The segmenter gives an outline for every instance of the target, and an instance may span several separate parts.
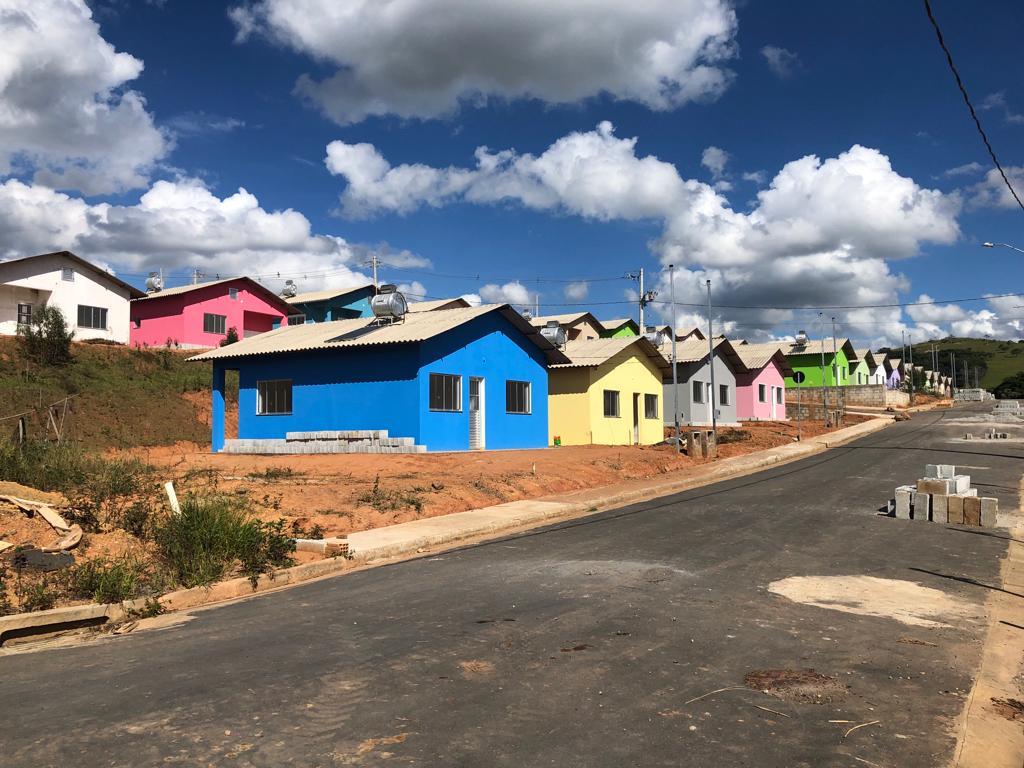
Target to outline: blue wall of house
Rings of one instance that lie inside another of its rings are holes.
[[[546,447],[548,423],[547,369],[544,354],[506,319],[495,311],[422,344],[420,350],[421,365],[419,389],[422,406],[419,411],[422,440],[430,450],[464,450],[469,448],[469,377],[484,378],[485,444],[486,449],[511,449]],[[458,412],[435,412],[429,410],[429,373],[456,374],[462,376],[462,410]],[[506,380],[529,381],[531,391],[531,411],[529,415],[506,413]]]
[[[485,440],[488,449],[545,447],[547,443],[547,372],[544,355],[499,313],[490,313],[424,343],[289,353],[215,362],[214,383],[223,382],[223,369],[239,370],[239,439],[283,438],[290,431],[366,429],[387,429],[392,437],[412,437],[432,451],[469,449],[469,376],[485,379]],[[462,377],[462,410],[458,412],[433,412],[429,410],[429,373],[457,374]],[[258,380],[292,379],[292,413],[288,415],[256,415]],[[531,415],[507,414],[505,384],[508,379],[531,382]],[[223,428],[219,424],[214,411],[213,450],[223,448]],[[214,404],[219,398],[215,385]]]
[[[300,303],[290,305],[295,309],[304,314],[307,323],[327,322],[334,320],[349,319],[365,317],[372,317],[372,311],[370,305],[370,300],[374,294],[374,289],[367,287],[326,300]],[[280,323],[276,322],[274,328],[278,327]]]

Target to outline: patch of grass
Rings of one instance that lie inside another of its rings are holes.
[[[160,603],[158,599],[152,598],[147,598],[142,608],[131,610],[127,612],[131,618],[136,619],[152,618],[161,615],[165,612],[164,606]]]
[[[268,523],[253,518],[246,509],[239,507],[235,499],[222,496],[199,497],[190,495],[181,503],[181,514],[167,514],[155,526],[154,537],[160,556],[177,582],[187,587],[209,584],[225,576],[237,568],[254,583],[260,574],[291,564],[295,544],[284,531],[284,519]]]
[[[15,612],[14,607],[10,601],[7,590],[7,582],[10,574],[10,570],[6,563],[0,562],[0,616],[8,615]]]
[[[48,610],[54,608],[59,595],[47,579],[31,580],[19,576],[15,586],[15,594],[21,612],[31,612]]]
[[[751,431],[742,429],[729,429],[721,431],[718,435],[717,440],[718,444],[738,443],[746,441],[751,438]]]
[[[265,482],[273,482],[281,480],[286,480],[304,477],[305,473],[298,471],[286,466],[271,466],[266,468],[261,472],[252,472],[246,475],[247,478],[255,480],[261,480]]]
[[[296,538],[300,538],[318,540],[322,540],[325,536],[325,531],[321,525],[315,524],[307,529],[300,520],[293,520],[290,529],[291,535]]]
[[[128,556],[115,559],[99,558],[82,562],[60,573],[68,597],[89,599],[97,603],[117,603],[138,597],[145,593],[153,580],[152,568],[140,558]]]
[[[414,509],[418,512],[422,511],[423,501],[419,494],[412,490],[383,488],[380,484],[380,477],[378,473],[370,491],[364,493],[356,498],[356,503],[372,507],[379,511],[385,512],[408,508]]]

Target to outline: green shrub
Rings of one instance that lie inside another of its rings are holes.
[[[239,338],[238,333],[236,328],[232,326],[228,328],[224,339],[220,342],[219,346],[224,347],[238,342]]]
[[[21,340],[26,357],[45,365],[64,365],[71,361],[71,343],[74,331],[69,330],[61,309],[51,306],[44,306],[37,311],[30,324],[17,327],[17,332]]]
[[[146,589],[150,581],[150,570],[146,563],[137,557],[126,556],[116,559],[99,558],[82,562],[61,573],[67,595],[73,598],[86,598],[98,603],[117,603],[140,596]]]
[[[8,615],[15,612],[13,606],[10,601],[7,591],[7,581],[9,577],[10,571],[6,563],[0,562],[0,616]]]
[[[35,581],[19,578],[15,587],[15,592],[19,605],[20,611],[25,612],[43,611],[51,609],[55,606],[58,595],[51,585],[45,578]]]
[[[189,495],[182,501],[180,514],[167,514],[155,525],[154,538],[161,557],[177,581],[187,587],[205,585],[222,578],[237,567],[254,582],[260,574],[292,563],[291,554],[294,550],[294,543],[284,532],[284,520],[266,524],[253,518],[230,498],[217,496],[201,497]]]

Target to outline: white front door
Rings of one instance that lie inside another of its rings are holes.
[[[485,422],[484,418],[485,408],[485,394],[484,379],[471,377],[469,381],[469,446],[471,450],[479,450],[485,448]]]
[[[771,420],[777,420],[776,403],[776,392],[777,388],[773,386],[769,390],[770,398],[770,408]]]

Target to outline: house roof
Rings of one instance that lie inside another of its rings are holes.
[[[605,320],[600,320],[601,325],[609,332],[616,331],[626,325],[630,324],[639,332],[639,327],[636,321],[630,318],[615,318],[617,319]]]
[[[168,288],[148,294],[143,294],[140,298],[134,299],[135,302],[154,301],[170,296],[177,296],[219,285],[242,281],[246,284],[246,288],[253,293],[259,295],[278,308],[286,314],[298,314],[299,310],[291,306],[280,296],[251,278],[243,276],[238,276],[211,281]]]
[[[539,316],[532,317],[529,321],[534,327],[544,327],[548,322],[555,321],[561,326],[573,326],[585,320],[589,321],[600,330],[606,330],[606,326],[590,312],[565,313],[563,314]]]
[[[356,318],[319,323],[285,326],[241,340],[233,344],[211,350],[190,358],[195,361],[226,359],[292,352],[423,342],[487,314],[497,312],[506,318],[546,355],[549,364],[567,363],[568,359],[520,315],[507,304],[491,304],[474,307],[407,314],[401,322],[382,324],[375,318]]]
[[[794,342],[784,346],[783,351],[787,356],[812,354],[819,355],[823,352],[827,355],[832,355],[833,344],[831,339],[823,339],[821,340],[808,340],[807,344],[799,345]],[[853,346],[848,338],[837,338],[835,342],[835,349],[844,351],[849,361],[859,359]]]
[[[460,296],[455,298],[428,300],[408,303],[408,312],[416,312],[433,311],[458,308],[466,308],[471,306],[470,303]]]
[[[63,250],[15,259],[0,262],[0,266],[23,263],[46,257],[61,256],[127,290],[131,299],[142,297],[146,295],[143,291],[129,284],[102,268],[78,256],[71,251]]]
[[[335,288],[301,293],[286,299],[289,304],[298,304],[325,301],[342,296],[368,289],[374,289],[374,285],[371,283],[355,286],[351,286],[343,288]]]
[[[742,362],[744,367],[749,370],[760,370],[774,360],[783,376],[792,376],[792,371],[782,350],[782,345],[778,343],[751,344],[744,342],[737,344],[733,343],[733,349]]]
[[[551,366],[556,368],[596,367],[606,362],[621,352],[635,345],[639,347],[638,351],[646,354],[659,368],[670,372],[671,367],[668,361],[654,344],[644,336],[630,336],[626,337],[577,340],[569,342],[561,349],[570,363]]]
[[[881,364],[879,358],[876,358],[873,352],[870,349],[864,348],[855,350],[856,355],[858,360],[862,360],[865,361],[870,369],[876,369]]]
[[[676,340],[676,363],[695,363],[701,361],[709,356],[708,340],[691,336],[682,340]],[[726,338],[716,338],[713,343],[715,350],[719,356],[728,361],[734,371],[745,367],[732,344]],[[664,357],[671,362],[672,358],[672,343],[670,339],[665,341],[660,345],[659,350]]]
[[[883,359],[883,364],[887,371],[891,371],[894,369],[905,368],[902,359],[893,357],[887,357]]]

